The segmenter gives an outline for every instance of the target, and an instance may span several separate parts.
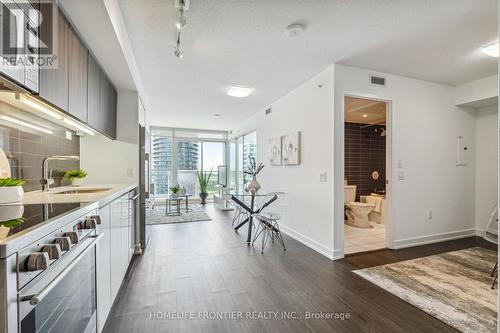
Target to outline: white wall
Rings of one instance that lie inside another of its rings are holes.
[[[462,134],[474,148],[474,115],[454,106],[453,87],[381,73],[387,80],[387,87],[378,87],[369,84],[369,75],[375,72],[335,64],[335,124],[336,151],[340,153],[343,133],[339,131],[340,127],[343,95],[348,94],[384,99],[392,101],[392,132],[393,172],[391,181],[392,189],[393,233],[394,242],[392,246],[396,248],[474,234],[474,170],[473,151],[469,151],[471,163],[463,167],[456,166],[456,137]],[[335,249],[342,249],[341,236],[343,225],[339,222],[335,228]],[[342,161],[335,155],[335,167],[343,171]],[[397,180],[398,172],[404,172],[405,180]],[[338,208],[336,218],[341,218],[341,213]],[[432,219],[428,219],[428,213],[432,210]],[[395,168],[400,160],[402,168]]]
[[[98,133],[96,136],[86,136],[81,138],[80,143],[80,167],[89,173],[85,180],[85,184],[107,184],[130,183],[138,183],[139,175],[139,136],[138,132],[139,112],[139,101],[137,92],[118,92],[117,117],[117,140],[112,140]]]
[[[237,136],[253,130],[257,130],[258,146],[258,160],[266,165],[263,171],[259,174],[258,179],[262,186],[261,192],[286,191],[287,214],[280,224],[284,232],[331,258],[333,258],[333,169],[333,123],[332,119],[333,101],[333,66],[331,66],[272,104],[272,113],[266,116],[263,109],[243,124],[240,128],[233,130],[233,135]],[[302,131],[302,160],[300,166],[270,166],[268,160],[268,139],[298,130]],[[320,183],[319,178],[321,172],[327,172],[328,177],[326,183]]]
[[[498,75],[488,77],[461,85],[453,88],[453,105],[465,105],[473,103],[498,97]]]
[[[476,120],[476,162],[475,185],[475,223],[477,231],[482,231],[487,223],[491,212],[497,201],[498,167],[497,157],[498,151],[497,139],[498,131],[498,106],[492,106],[475,110]]]

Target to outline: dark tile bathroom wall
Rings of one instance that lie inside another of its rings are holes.
[[[357,185],[356,197],[356,201],[359,201],[361,195],[368,195],[373,192],[378,191],[385,191],[386,137],[380,135],[385,126],[378,125],[362,128],[365,124],[353,123],[345,123],[345,177],[349,185]],[[372,171],[378,171],[379,175],[379,180],[372,179]]]
[[[74,132],[70,131],[72,135],[72,140],[66,139],[66,133],[67,129],[35,115],[12,107],[4,103],[0,102],[0,115],[3,114],[35,124],[51,130],[54,134],[49,134],[10,123],[0,118],[0,147],[5,153],[9,161],[11,168],[12,177],[23,178],[27,180],[24,190],[29,191],[41,189],[40,180],[42,177],[42,162],[44,157],[55,155],[79,155],[79,137]],[[52,177],[55,181],[52,187],[67,185],[62,178],[65,171],[72,169],[79,168],[79,161],[51,161],[49,167],[52,171]]]

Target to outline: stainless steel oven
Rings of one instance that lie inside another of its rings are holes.
[[[90,333],[96,331],[96,244],[101,235],[89,235],[77,245],[78,249],[68,255],[65,260],[58,263],[58,267],[54,267],[39,278],[28,283],[18,294],[20,322],[20,333],[50,332],[59,333],[73,332],[78,333]]]
[[[10,230],[4,239],[0,239],[0,332],[17,333],[53,332],[58,333],[86,333],[95,332],[97,328],[97,303],[96,258],[97,245],[102,235],[97,233],[100,219],[97,215],[97,204],[71,204],[38,204],[19,206],[0,206],[0,216],[16,216],[17,212],[26,219],[20,226]]]

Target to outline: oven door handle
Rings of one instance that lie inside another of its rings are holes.
[[[99,241],[104,234],[102,232],[101,234],[88,236],[88,238],[92,238],[92,240],[88,246],[52,281],[41,291],[37,294],[33,295],[28,295],[21,298],[22,302],[28,301],[32,306],[36,305],[42,301],[56,286],[72,269],[89,250]]]

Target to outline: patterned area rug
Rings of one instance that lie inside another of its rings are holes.
[[[182,207],[180,216],[166,216],[166,205],[156,205],[154,210],[150,211],[150,215],[148,219],[148,224],[164,224],[181,223],[192,222],[207,221],[211,221],[210,217],[206,214],[202,205],[191,204],[190,208],[194,209],[190,212],[186,212],[183,207]]]
[[[462,332],[481,333],[496,332],[497,318],[497,290],[492,290],[491,285],[493,278],[489,276],[497,258],[497,252],[477,247],[468,249],[456,251],[380,266],[355,271],[353,272],[366,279]]]

